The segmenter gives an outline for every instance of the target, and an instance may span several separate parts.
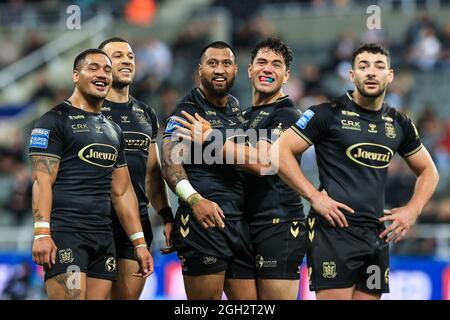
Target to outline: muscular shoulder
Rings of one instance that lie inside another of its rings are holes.
[[[64,122],[65,120],[69,118],[70,109],[69,105],[68,107],[65,103],[60,103],[52,108],[41,116],[38,121],[40,123],[55,124],[60,124]]]
[[[332,117],[339,113],[343,110],[344,106],[340,103],[336,101],[328,101],[323,103],[311,106],[311,107],[307,109],[314,113],[316,116],[324,119]],[[308,111],[304,112],[307,113]]]

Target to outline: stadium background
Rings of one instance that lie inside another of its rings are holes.
[[[391,247],[391,293],[385,299],[450,299],[450,98],[450,0],[384,0],[374,1],[336,0],[274,0],[268,1],[206,0],[36,1],[0,1],[0,295],[0,299],[45,299],[41,269],[31,262],[32,227],[30,169],[27,155],[28,139],[31,125],[41,115],[72,92],[71,72],[74,55],[89,47],[95,47],[107,37],[120,36],[129,40],[136,54],[137,72],[131,93],[156,109],[161,126],[178,101],[197,82],[195,71],[199,52],[207,42],[221,39],[229,42],[237,49],[238,75],[232,93],[240,99],[242,108],[249,108],[251,101],[251,89],[246,70],[250,57],[250,48],[259,40],[271,35],[278,35],[292,47],[295,53],[290,80],[284,89],[303,111],[311,105],[341,94],[352,85],[347,79],[351,52],[362,42],[380,42],[390,49],[396,76],[386,98],[389,103],[406,113],[415,121],[423,141],[435,160],[441,177],[438,190],[405,240]],[[163,244],[161,220],[149,209],[155,236],[153,247],[155,274],[148,279],[142,299],[185,299],[180,266],[175,254],[161,257],[158,250]],[[398,157],[392,162],[386,192],[386,208],[398,206],[406,202],[414,188],[414,176]],[[314,182],[318,183],[313,149],[308,151],[303,158],[303,168]],[[367,22],[374,11],[367,12],[369,5],[379,5],[381,29],[368,29]],[[303,267],[299,297],[305,299],[314,298],[307,290],[307,277]],[[176,197],[171,193],[172,206],[176,209]]]

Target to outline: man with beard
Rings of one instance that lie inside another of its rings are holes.
[[[75,58],[72,78],[75,84],[75,90],[69,98],[42,116],[37,122],[31,134],[29,150],[32,165],[33,195],[32,201],[35,224],[35,239],[33,245],[33,261],[45,267],[45,283],[49,299],[108,299],[111,291],[112,281],[116,279],[116,268],[115,249],[111,227],[110,212],[112,204],[125,231],[133,244],[140,269],[134,276],[147,277],[153,272],[153,262],[147,247],[139,218],[138,205],[129,176],[125,155],[125,141],[120,127],[102,115],[100,109],[112,83],[111,59],[100,49],[87,49]]]
[[[194,89],[178,104],[174,113],[168,118],[164,135],[162,150],[163,154],[162,173],[171,188],[179,197],[179,206],[176,216],[174,239],[174,246],[181,261],[185,288],[188,299],[220,299],[224,290],[229,299],[256,299],[256,287],[254,277],[254,259],[251,250],[248,224],[244,220],[244,189],[241,174],[233,165],[224,164],[220,161],[208,161],[206,151],[214,144],[223,145],[224,141],[236,137],[236,129],[241,129],[243,137],[244,120],[237,100],[228,93],[234,82],[237,71],[234,50],[222,40],[210,44],[201,52],[198,70],[200,85]],[[182,163],[176,159],[177,149],[184,144],[179,142],[174,129],[183,125],[179,121],[183,111],[192,116],[198,114],[208,121],[221,134],[216,136],[218,140],[201,146],[199,151],[194,147],[182,149],[184,159]]]
[[[393,81],[393,71],[390,67],[389,52],[379,45],[365,44],[354,52],[350,77],[356,88],[333,101],[310,107],[290,129],[286,131],[278,141],[280,162],[279,175],[293,189],[310,202],[312,207],[308,221],[308,237],[310,242],[307,256],[311,290],[315,290],[317,299],[380,299],[382,293],[389,292],[389,262],[388,241],[401,241],[412,226],[436,188],[438,177],[436,168],[427,150],[421,144],[417,130],[409,118],[383,102],[387,85]],[[396,151],[403,157],[417,177],[415,189],[410,200],[405,206],[384,211],[384,188],[389,164]],[[304,177],[296,158],[312,144],[315,148],[320,177],[319,191]],[[390,227],[384,228],[384,221],[391,221]]]
[[[159,152],[156,142],[158,130],[158,123],[156,114],[153,109],[142,102],[138,101],[129,94],[130,85],[135,75],[135,55],[128,42],[121,38],[114,37],[103,41],[99,46],[110,58],[112,62],[112,73],[113,79],[112,86],[103,104],[101,111],[109,119],[113,121],[121,127],[125,138],[125,152],[132,184],[138,200],[140,216],[146,243],[150,247],[153,237],[148,211],[149,198],[153,207],[161,217],[164,223],[164,233],[166,240],[165,253],[171,252],[172,243],[171,236],[174,218],[168,200],[167,190],[161,174]],[[113,283],[111,299],[139,299],[145,284],[146,279],[132,276],[138,269],[138,264],[135,257],[133,244],[127,236],[121,225],[113,206],[111,216],[113,223],[114,239],[116,248],[118,271],[118,279]]]
[[[289,68],[293,58],[292,50],[284,43],[277,38],[270,38],[257,44],[252,50],[251,61],[248,67],[248,75],[252,83],[252,108],[244,112],[249,146],[239,146],[228,140],[224,146],[224,153],[232,153],[236,159],[244,154],[261,154],[260,159],[247,156],[244,162],[236,164],[249,172],[244,174],[245,196],[245,213],[250,225],[251,236],[256,265],[257,291],[258,299],[265,300],[297,299],[299,285],[299,269],[306,252],[306,236],[305,217],[300,196],[286,185],[278,176],[275,170],[271,170],[260,161],[268,158],[272,143],[278,139],[282,132],[292,126],[301,114],[294,104],[282,90],[282,86],[288,81],[290,74]],[[193,116],[183,113],[187,121],[182,121],[184,134],[192,139],[196,139],[195,127],[201,128],[203,135],[200,140],[204,141],[211,132],[211,125],[197,114]],[[297,160],[300,164],[300,155]]]

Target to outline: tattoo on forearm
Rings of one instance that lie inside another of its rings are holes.
[[[32,156],[31,158],[32,170],[35,171],[40,171],[51,175],[55,173],[55,170],[59,163],[59,160],[51,157],[45,156]]]
[[[162,173],[164,178],[168,184],[173,191],[178,182],[184,179],[189,179],[182,165],[180,164],[175,164],[172,159],[173,148],[177,144],[171,141],[165,140],[162,146]]]
[[[195,194],[193,195],[188,199],[188,203],[191,207],[195,205],[200,202],[201,198],[199,195]]]
[[[39,213],[39,209],[33,209],[33,213],[34,219],[35,222],[39,222],[44,220],[44,216]]]
[[[72,277],[80,276],[72,273],[63,273],[51,278],[53,279],[61,286],[64,291],[64,299],[67,300],[79,300],[81,295],[81,288],[72,288],[74,284],[70,283],[71,288],[69,288],[69,282],[72,281]]]

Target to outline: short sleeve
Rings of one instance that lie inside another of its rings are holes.
[[[119,145],[118,156],[116,162],[114,166],[116,168],[120,168],[126,166],[127,166],[125,151],[126,144],[124,136],[122,131],[118,125],[115,125],[116,129],[118,132],[119,139],[120,141]]]
[[[267,131],[258,133],[258,140],[265,140],[271,143],[275,142],[281,135],[282,133],[293,125],[301,115],[300,111],[294,108],[283,108],[275,111],[270,118],[268,122],[264,127]]]
[[[312,106],[302,114],[292,126],[291,128],[307,142],[308,144],[313,145],[326,136],[327,132],[327,126],[326,126],[328,114],[326,105],[320,105],[316,106]]]
[[[163,135],[163,138],[167,138],[172,136],[175,131],[177,127],[183,127],[183,125],[177,120],[181,119],[184,119],[182,113],[180,112],[184,111],[188,113],[193,116],[195,116],[195,113],[198,112],[198,111],[194,104],[182,103],[176,107],[176,110],[167,118]]]
[[[54,110],[51,110],[45,114],[37,121],[32,130],[29,145],[29,156],[38,155],[46,155],[60,159],[62,154],[64,141],[63,137],[64,128],[63,117]]]
[[[152,133],[151,138],[151,143],[155,143],[156,141],[159,128],[159,125],[156,113],[155,113],[154,109],[148,106],[147,105],[146,111],[147,109],[148,116],[151,122]]]
[[[420,140],[419,134],[415,126],[411,120],[411,119],[403,115],[400,118],[402,128],[404,133],[403,139],[398,149],[398,153],[403,157],[408,157],[416,153],[422,148],[422,144]]]

